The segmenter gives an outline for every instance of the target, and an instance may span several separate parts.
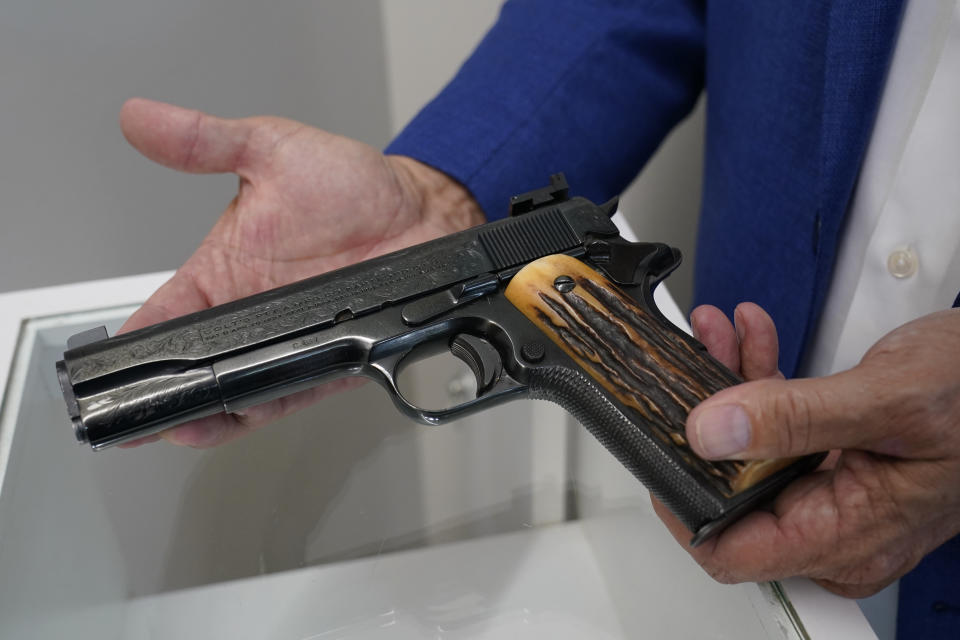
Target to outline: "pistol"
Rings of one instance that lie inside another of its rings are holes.
[[[816,466],[823,456],[757,461],[705,461],[690,450],[684,430],[688,413],[707,396],[742,381],[706,352],[703,346],[664,317],[654,303],[653,288],[681,263],[680,251],[662,243],[625,241],[610,218],[617,208],[616,199],[601,205],[570,195],[565,177],[556,173],[548,186],[511,198],[509,217],[305,280],[114,337],[103,326],[72,336],[56,369],[76,439],[99,450],[219,412],[235,412],[342,376],[366,376],[383,385],[401,412],[431,426],[516,398],[547,399],[563,406],[693,532],[692,544],[697,545],[747,512],[767,502],[792,479]],[[476,397],[443,410],[426,410],[405,398],[396,381],[405,365],[446,350],[466,363],[476,378]]]

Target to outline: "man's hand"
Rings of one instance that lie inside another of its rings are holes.
[[[192,173],[234,172],[239,176],[239,192],[192,257],[125,324],[121,331],[129,331],[315,275],[484,222],[483,214],[467,190],[449,177],[409,158],[386,156],[370,146],[285,119],[262,117],[229,120],[142,99],[133,99],[124,104],[120,118],[124,136],[145,156],[165,166]],[[164,432],[165,439],[193,446],[213,446],[315,401],[324,390],[312,389],[249,409],[244,416],[220,414]]]
[[[758,306],[747,303],[736,308],[736,329],[716,307],[699,307],[691,315],[695,333],[715,356],[750,382],[719,392],[692,411],[686,425],[691,446],[704,457],[714,459],[747,459],[791,456],[834,450],[820,470],[794,482],[776,500],[771,510],[752,513],[700,547],[687,550],[719,582],[764,581],[798,575],[810,577],[829,590],[848,597],[864,597],[879,590],[914,567],[924,555],[960,531],[960,335],[960,310],[941,311],[904,325],[881,339],[855,368],[829,377],[786,381],[777,371],[777,339],[772,321]],[[691,535],[661,504],[653,504],[679,542],[685,546]]]

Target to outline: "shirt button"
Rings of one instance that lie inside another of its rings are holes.
[[[894,250],[889,256],[887,262],[887,269],[892,276],[899,279],[908,278],[916,273],[918,266],[918,258],[911,246]]]

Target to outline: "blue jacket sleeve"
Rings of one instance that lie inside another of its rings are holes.
[[[386,149],[387,153],[407,155],[439,169],[461,182],[473,193],[490,219],[505,216],[509,196],[545,184],[549,173],[565,171],[573,192],[601,202],[623,191],[672,127],[691,110],[702,88],[704,72],[704,12],[699,0],[512,0],[505,3],[499,19],[446,88],[420,112]]]

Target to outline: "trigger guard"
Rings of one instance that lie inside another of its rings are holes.
[[[500,356],[494,347],[484,339],[467,334],[459,334],[450,341],[449,347],[450,353],[465,363],[471,370],[476,378],[478,398],[496,385],[502,375],[502,364]]]

